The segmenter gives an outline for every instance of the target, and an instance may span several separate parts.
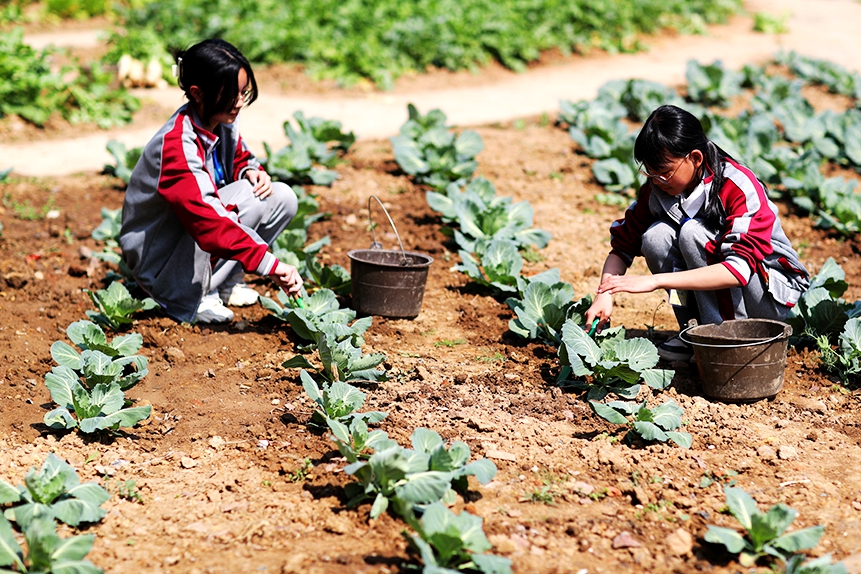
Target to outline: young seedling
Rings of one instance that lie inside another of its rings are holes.
[[[95,291],[85,290],[99,311],[86,310],[86,314],[90,320],[99,325],[115,330],[120,330],[123,326],[134,322],[132,315],[138,312],[158,308],[156,301],[148,297],[142,300],[133,297],[122,283],[115,281],[106,289]]]
[[[591,297],[587,295],[579,300],[574,302],[574,291],[570,284],[561,282],[550,284],[539,281],[532,281],[526,287],[521,300],[510,296],[505,303],[515,312],[516,318],[509,320],[509,329],[523,338],[543,341],[558,347],[561,343],[562,327],[567,320],[571,319],[582,325],[584,321],[583,317],[586,310],[591,303]]]
[[[732,514],[738,521],[746,532],[742,534],[731,528],[709,525],[705,537],[705,541],[723,545],[731,554],[739,554],[739,563],[743,566],[752,568],[759,559],[769,556],[784,561],[800,551],[815,547],[824,533],[824,526],[815,526],[787,533],[787,529],[797,515],[796,511],[782,504],[773,505],[766,513],[760,512],[755,500],[742,489],[729,487],[724,490],[726,497],[726,504]]]
[[[360,413],[356,412],[364,405],[367,394],[344,382],[336,381],[329,383],[323,383],[322,388],[314,381],[306,371],[302,369],[300,376],[304,390],[318,406],[318,410],[312,415],[312,421],[320,425],[325,425],[330,421],[335,421],[339,423],[349,425],[353,419],[359,418],[371,423],[381,422],[385,417],[386,413],[375,411]]]
[[[365,461],[358,461],[347,466],[344,470],[347,474],[355,476],[358,482],[346,485],[345,492],[348,499],[347,507],[352,508],[369,499],[373,499],[370,515],[372,519],[387,511],[391,505],[394,512],[409,521],[414,516],[413,509],[415,505],[430,504],[441,500],[450,488],[453,473],[428,470],[428,456],[394,445],[382,450],[378,450]]]
[[[388,380],[385,371],[375,368],[385,361],[386,356],[378,353],[364,355],[351,337],[339,341],[337,333],[330,330],[325,330],[315,334],[317,351],[322,365],[320,370],[309,362],[307,358],[301,355],[297,355],[282,364],[285,368],[313,369],[325,380],[331,382],[340,381],[344,382],[361,380],[366,381],[383,381]]]
[[[134,333],[116,337],[109,343],[101,328],[89,321],[80,321],[70,325],[67,330],[70,340],[83,350],[80,354],[71,346],[58,340],[51,346],[51,355],[58,364],[45,377],[45,383],[51,394],[52,400],[60,406],[45,415],[45,425],[55,429],[70,429],[77,428],[86,433],[132,426],[147,418],[152,410],[150,406],[126,408],[126,400],[123,392],[138,383],[147,373],[147,358],[133,354],[142,346],[142,336]]]
[[[321,289],[307,297],[303,297],[301,303],[282,291],[277,294],[283,308],[269,298],[260,297],[261,304],[278,318],[289,323],[294,332],[301,338],[313,344],[301,347],[301,351],[309,351],[316,347],[316,343],[324,331],[339,341],[349,338],[357,348],[364,345],[364,340],[361,335],[372,325],[372,317],[366,317],[356,320],[351,325],[347,324],[355,319],[356,313],[353,309],[340,308],[335,292],[327,289]]]
[[[434,503],[426,507],[420,521],[416,526],[416,534],[404,534],[412,547],[419,552],[426,573],[460,572],[464,571],[488,574],[511,574],[511,561],[505,558],[483,553],[492,548],[482,529],[482,518],[463,511],[457,516],[441,503]]]
[[[557,379],[560,385],[588,391],[587,400],[600,401],[610,393],[614,393],[623,398],[634,399],[639,392],[641,380],[655,390],[668,388],[676,371],[653,368],[659,361],[656,346],[644,338],[625,339],[624,328],[607,329],[593,340],[576,321],[568,319],[562,327],[562,344],[558,351],[562,368]],[[590,382],[584,381],[587,376]]]
[[[594,401],[589,401],[590,405],[595,413],[602,418],[612,423],[625,425],[644,440],[648,442],[654,441],[663,442],[671,441],[684,448],[689,448],[692,443],[692,437],[690,433],[676,431],[682,424],[681,416],[684,411],[670,398],[664,403],[651,409],[647,408],[645,400],[642,404],[627,402],[615,401],[605,404]]]
[[[124,144],[116,140],[109,140],[106,146],[107,151],[114,157],[115,165],[104,164],[103,172],[108,175],[112,175],[121,179],[127,186],[133,170],[142,155],[143,147],[137,147],[127,150]]]
[[[0,567],[11,566],[15,570],[1,570],[5,572],[71,574],[102,574],[103,571],[84,558],[92,548],[95,538],[93,534],[60,538],[56,531],[56,523],[48,517],[40,516],[35,518],[22,528],[27,547],[26,555],[16,539],[10,524],[4,517],[0,515]]]
[[[355,506],[370,498],[374,498],[370,518],[375,518],[388,509],[391,503],[395,512],[414,526],[414,508],[440,501],[455,502],[454,489],[465,492],[467,487],[467,476],[473,475],[484,485],[496,475],[496,467],[490,460],[482,459],[469,463],[469,447],[464,443],[456,441],[447,449],[440,436],[436,432],[418,427],[411,436],[414,449],[406,449],[389,440],[381,440],[376,451],[365,461],[358,461],[346,467],[345,472],[356,476],[359,482],[346,485],[345,492],[350,500],[348,507]]]
[[[91,232],[91,237],[96,240],[105,242],[109,247],[117,247],[122,224],[122,208],[112,209],[102,207],[100,214],[102,218],[102,222]]]
[[[425,116],[421,116],[413,104],[408,104],[409,120],[401,127],[400,135],[390,138],[396,161],[404,172],[414,177],[418,183],[427,185],[437,190],[441,190],[451,183],[465,183],[478,167],[474,158],[484,147],[483,141],[476,131],[466,130],[456,136],[445,128],[446,117],[440,110],[433,110]]]
[[[7,519],[15,521],[22,529],[36,518],[41,517],[59,520],[71,526],[77,526],[82,523],[91,523],[100,521],[107,512],[99,506],[110,498],[109,493],[95,482],[81,483],[76,470],[51,452],[40,469],[31,468],[24,477],[25,485],[16,487],[0,479],[0,504],[14,504],[12,508],[7,509],[4,513]]]
[[[846,322],[844,329],[839,338],[839,346],[835,349],[825,335],[816,338],[816,342],[824,366],[828,371],[836,372],[844,384],[849,382],[861,375],[861,319],[853,318]]]
[[[509,240],[491,240],[480,253],[473,254],[464,250],[460,250],[461,263],[454,268],[465,274],[476,283],[490,290],[494,293],[517,293],[518,280],[523,266],[523,260],[515,243]]]

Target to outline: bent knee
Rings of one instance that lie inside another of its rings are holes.
[[[289,185],[282,182],[272,182],[272,194],[266,199],[274,204],[278,204],[282,209],[294,215],[298,208],[298,199],[296,194]]]

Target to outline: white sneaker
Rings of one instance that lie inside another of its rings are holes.
[[[219,295],[221,299],[226,305],[239,307],[253,305],[259,300],[259,294],[245,283],[238,283],[224,289],[219,289]]]
[[[212,291],[203,297],[197,311],[196,320],[199,323],[226,323],[232,321],[234,317],[234,313],[229,309],[225,307],[216,291]]]

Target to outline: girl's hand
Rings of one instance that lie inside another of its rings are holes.
[[[613,308],[612,297],[606,293],[599,293],[594,299],[592,304],[585,314],[585,321],[584,330],[589,331],[593,322],[597,318],[599,321],[597,328],[598,333],[608,325]]]
[[[299,293],[303,284],[303,281],[296,267],[280,261],[273,273],[268,276],[289,295],[294,295]]]
[[[612,294],[621,292],[634,293],[648,293],[660,288],[659,281],[655,275],[639,276],[617,275],[607,275],[602,280],[597,291],[598,294]]]
[[[249,169],[244,174],[247,179],[252,183],[254,195],[260,199],[264,199],[272,194],[271,176],[264,171]]]

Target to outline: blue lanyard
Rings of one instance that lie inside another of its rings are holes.
[[[218,150],[216,149],[213,154],[213,163],[215,172],[216,186],[220,188],[226,185],[226,181],[224,171],[218,156]]]

